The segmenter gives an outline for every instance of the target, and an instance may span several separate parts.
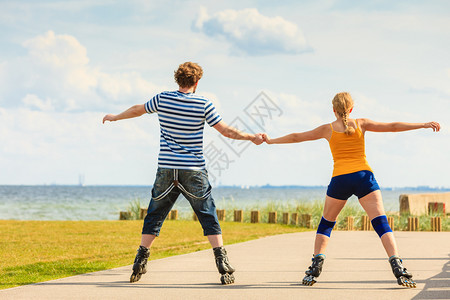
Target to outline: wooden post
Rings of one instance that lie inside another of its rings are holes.
[[[138,218],[143,219],[144,219],[147,214],[147,208],[140,208],[140,217]]]
[[[412,217],[408,217],[407,231],[412,231],[414,230],[413,225],[414,227],[414,222],[412,220],[413,218]]]
[[[419,229],[419,219],[416,217],[408,217],[408,231],[418,231]]]
[[[439,232],[442,231],[442,218],[440,217],[436,217],[437,232],[438,230]]]
[[[353,216],[350,216],[346,217],[346,229],[347,231],[351,231],[354,230],[354,218]]]
[[[310,214],[306,214],[306,218],[305,223],[307,228],[312,228],[311,219],[312,215]]]
[[[222,209],[223,210],[216,210],[218,219],[220,221],[225,221],[225,215],[226,211]]]
[[[394,232],[394,226],[395,228],[394,224],[395,225],[394,221],[394,217],[387,217],[389,226],[390,226],[390,227]]]
[[[362,217],[361,215],[361,230],[366,231],[370,230],[371,228],[369,217],[367,215],[363,215]]]
[[[260,221],[260,212],[258,211],[251,211],[251,223],[259,223]]]
[[[291,218],[291,224],[293,225],[297,225],[298,223],[298,213],[292,213]]]
[[[243,210],[234,210],[234,222],[243,222]]]
[[[311,214],[302,214],[301,217],[301,224],[302,226],[307,228],[311,228]]]
[[[196,214],[195,213],[194,211],[193,215],[193,219],[194,221],[198,221],[198,218]]]
[[[178,218],[178,210],[171,210],[170,213],[170,220],[177,220]]]
[[[442,231],[442,218],[440,217],[431,217],[431,229],[432,231],[436,231],[438,232]]]
[[[121,211],[120,213],[119,220],[129,220],[131,217],[131,213],[127,211]]]
[[[268,223],[277,223],[277,212],[269,212],[268,219]]]
[[[361,231],[365,231],[366,229],[365,225],[366,223],[366,219],[365,221],[366,216],[364,214],[362,217],[361,215],[360,225],[360,229]]]
[[[289,224],[290,218],[290,216],[288,212],[284,212],[286,213],[283,213],[283,224]]]

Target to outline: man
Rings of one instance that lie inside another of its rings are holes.
[[[180,193],[189,201],[200,222],[204,232],[212,246],[216,261],[216,265],[221,275],[221,284],[229,284],[234,282],[234,269],[229,263],[226,251],[223,245],[221,230],[216,213],[215,205],[211,193],[211,187],[205,167],[205,160],[203,156],[203,130],[205,121],[224,136],[235,140],[249,140],[258,145],[262,143],[263,139],[261,134],[250,134],[242,132],[226,124],[217,112],[215,107],[209,99],[195,94],[198,83],[203,74],[202,68],[197,63],[187,62],[180,65],[174,76],[179,87],[178,91],[164,92],[158,94],[145,104],[136,105],[117,115],[109,114],[104,117],[102,121],[114,121],[142,116],[146,113],[157,113],[160,125],[160,151],[158,161],[158,168],[147,215],[144,220],[141,243],[133,265],[133,272],[130,278],[130,282],[137,282],[145,272],[151,245],[159,234],[161,226],[174,204]]]

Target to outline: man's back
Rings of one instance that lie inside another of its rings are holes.
[[[158,94],[145,104],[146,113],[152,113],[157,112],[160,124],[161,133],[160,144],[160,151],[158,161],[158,166],[162,168],[191,169],[205,169],[205,161],[203,155],[203,132],[205,120],[212,127],[222,120],[211,101],[207,98],[190,93],[183,93],[179,91],[171,91]]]

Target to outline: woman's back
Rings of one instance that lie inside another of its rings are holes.
[[[372,171],[366,159],[365,150],[364,135],[356,120],[349,120],[349,126],[354,127],[356,131],[352,134],[348,135],[343,132],[344,126],[340,126],[342,122],[335,122],[330,125],[332,132],[329,142],[330,150],[331,150],[334,162],[333,177],[336,176],[347,174],[363,170]]]

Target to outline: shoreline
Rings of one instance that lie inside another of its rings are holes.
[[[151,197],[150,195],[151,187],[146,186],[15,186],[0,186],[0,219],[11,220],[117,220],[120,212],[128,210],[136,202],[140,202],[139,207],[147,207]],[[314,203],[323,204],[326,192],[326,187],[319,187],[297,186],[245,188],[228,186],[213,188],[213,195],[217,209],[224,209],[229,210],[240,209],[244,210],[263,209],[268,206],[275,207],[289,207],[289,211],[296,206]],[[385,208],[386,211],[396,212],[400,211],[399,198],[400,194],[436,193],[447,192],[443,189],[433,190],[416,187],[409,189],[381,189]],[[191,213],[191,206],[181,195],[173,208],[183,213]],[[345,207],[353,205],[360,207],[356,197],[352,196]]]

